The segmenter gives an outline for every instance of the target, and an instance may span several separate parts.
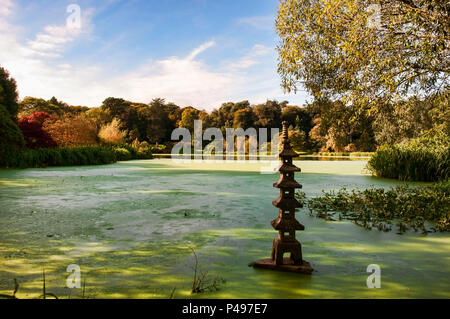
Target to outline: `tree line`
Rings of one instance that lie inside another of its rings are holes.
[[[1,68],[0,115],[1,122],[2,144],[7,149],[50,147],[71,147],[109,143],[126,143],[138,146],[142,143],[154,145],[167,145],[166,151],[170,151],[172,131],[176,128],[183,127],[193,131],[194,120],[202,120],[204,130],[210,127],[216,127],[225,132],[225,128],[280,128],[282,120],[289,122],[289,135],[296,150],[308,152],[360,152],[374,151],[379,145],[399,143],[419,136],[425,132],[436,130],[449,132],[449,91],[424,98],[415,96],[393,103],[386,103],[379,106],[378,111],[373,113],[326,98],[317,98],[301,107],[284,102],[268,100],[264,103],[252,105],[247,101],[235,102],[227,102],[210,112],[190,106],[182,107],[161,98],[156,98],[146,104],[113,97],[106,98],[100,107],[72,106],[54,97],[48,100],[34,97],[26,97],[19,102],[15,81],[5,69]]]

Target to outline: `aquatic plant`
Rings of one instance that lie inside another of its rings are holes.
[[[58,299],[58,298],[55,294],[48,292],[47,292],[46,288],[46,284],[45,269],[43,269],[43,288],[42,293],[39,298],[40,299],[47,299],[47,297],[52,297],[56,299]]]
[[[450,182],[446,181],[428,186],[399,186],[386,190],[382,188],[371,188],[363,190],[355,190],[349,191],[345,188],[329,192],[323,192],[322,196],[311,198],[307,198],[304,192],[297,192],[296,197],[301,202],[309,209],[309,215],[328,220],[349,220],[359,226],[369,229],[376,229],[384,231],[391,231],[394,223],[399,233],[403,233],[409,229],[425,233],[439,231],[450,231],[450,188]]]
[[[225,283],[224,279],[220,277],[211,277],[208,275],[208,271],[201,271],[199,268],[198,259],[197,255],[192,247],[191,249],[194,255],[195,262],[194,263],[194,273],[193,282],[191,290],[191,293],[201,293],[207,291],[214,291],[219,290],[221,284]]]
[[[12,295],[0,294],[0,299],[19,299],[16,296],[16,294],[19,288],[19,286],[18,282],[16,278],[14,278],[14,289]]]

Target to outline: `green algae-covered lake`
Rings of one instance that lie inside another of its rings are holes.
[[[311,276],[249,268],[247,263],[269,257],[273,238],[278,234],[270,227],[270,221],[278,215],[271,203],[279,194],[271,185],[279,178],[276,174],[261,174],[259,163],[175,163],[168,159],[123,162],[111,165],[17,170],[0,170],[0,294],[12,294],[15,278],[20,282],[17,298],[36,298],[42,293],[42,272],[45,267],[47,290],[61,298],[81,297],[83,290],[66,288],[67,266],[74,263],[81,267],[81,279],[85,284],[85,298],[167,298],[173,293],[174,298],[450,298],[450,235],[446,233],[421,234],[411,232],[401,235],[391,232],[368,231],[349,222],[330,222],[310,217],[304,209],[299,210],[297,216],[307,229],[296,234],[303,247],[304,258],[310,262],[315,270]],[[395,186],[399,182],[372,177],[364,174],[365,161],[300,161],[295,164],[303,169],[297,178],[308,196],[320,194],[322,189],[381,187]],[[217,291],[191,295],[194,259],[191,248],[197,253],[201,269],[226,280]],[[381,289],[369,289],[366,285],[368,264],[378,264],[381,268]]]

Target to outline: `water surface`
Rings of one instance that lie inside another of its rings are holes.
[[[307,228],[297,235],[303,246],[304,258],[310,261],[315,271],[311,276],[248,268],[247,263],[270,256],[272,240],[277,234],[268,223],[278,215],[271,203],[279,194],[272,186],[279,176],[271,174],[262,174],[259,163],[175,163],[167,159],[122,162],[110,165],[17,170],[0,170],[0,293],[11,294],[15,277],[20,283],[18,298],[34,298],[40,295],[42,287],[42,269],[46,272],[47,290],[63,298],[81,296],[81,290],[65,288],[68,264],[78,264],[82,271],[82,281],[86,283],[85,296],[101,298],[166,298],[176,288],[174,298],[450,298],[450,236],[446,233],[423,235],[416,233],[397,234],[366,230],[347,222],[328,222],[308,216],[306,209],[299,210],[298,218]],[[395,186],[398,182],[368,176],[365,171],[365,161],[311,161],[297,162],[302,171],[297,178],[308,196],[320,195],[322,189],[381,187]],[[192,283],[194,259],[191,248],[198,254],[200,268],[213,277],[217,276],[226,280],[219,291],[194,295],[189,293]],[[368,289],[366,285],[368,264],[378,264],[381,268],[381,289]]]

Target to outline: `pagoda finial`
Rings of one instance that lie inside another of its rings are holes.
[[[282,151],[286,151],[284,150],[291,152],[292,147],[291,146],[288,133],[288,123],[287,121],[283,121],[282,124]],[[293,153],[289,155],[297,155]]]
[[[288,133],[288,123],[287,121],[283,121],[282,124],[282,137],[283,143],[288,142],[289,142]]]

